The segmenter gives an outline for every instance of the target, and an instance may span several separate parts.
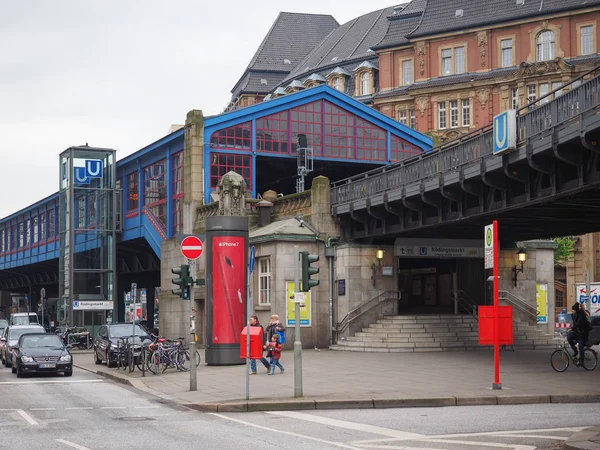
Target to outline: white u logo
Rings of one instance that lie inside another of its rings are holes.
[[[102,169],[101,161],[95,160],[86,160],[86,170],[89,176],[92,177],[99,177]],[[95,164],[95,169],[94,167]]]
[[[496,118],[494,129],[495,141],[497,149],[503,149],[506,143],[507,137],[507,114],[504,114],[500,117]]]

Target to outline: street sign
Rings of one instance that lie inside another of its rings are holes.
[[[186,236],[181,243],[181,251],[184,257],[190,260],[195,260],[199,258],[202,254],[203,250],[203,243],[198,237],[194,236]]]
[[[493,122],[493,154],[498,154],[506,150],[512,150],[516,149],[516,110],[512,109],[504,112],[494,117]]]
[[[591,297],[588,295],[580,295],[579,298],[579,302],[581,303],[585,303],[589,302]]]
[[[250,250],[250,260],[248,263],[248,269],[250,272],[251,274],[254,270],[254,261],[256,258],[256,246],[255,248],[254,244]]]
[[[484,269],[490,269],[494,268],[494,245],[493,224],[485,226],[484,231],[484,258],[485,264]]]

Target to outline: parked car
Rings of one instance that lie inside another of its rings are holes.
[[[10,317],[10,325],[20,325],[39,324],[39,319],[36,313],[32,312],[27,313],[12,313]]]
[[[105,325],[101,326],[95,339],[93,344],[94,348],[95,363],[99,364],[106,362],[108,367],[114,367],[117,363],[117,351],[119,338],[129,337],[133,337],[134,352],[134,356],[138,356],[141,351],[143,342],[148,339],[151,339],[147,331],[138,325],[134,325],[131,323],[117,323],[115,324]]]
[[[16,374],[20,378],[26,374],[41,373],[62,373],[66,376],[72,376],[72,363],[73,359],[71,354],[60,338],[56,334],[48,333],[28,333],[21,335],[17,343],[13,348],[12,357],[12,372]]]
[[[12,361],[12,349],[18,342],[21,335],[28,333],[45,333],[45,331],[41,325],[12,325],[5,329],[5,334],[0,340],[3,345],[1,346],[2,354],[1,353],[2,363],[7,367],[11,367]]]
[[[4,329],[8,327],[8,321],[4,319],[0,319],[0,336],[1,336],[4,330]]]

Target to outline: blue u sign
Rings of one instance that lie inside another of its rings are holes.
[[[74,182],[78,184],[89,184],[92,178],[103,178],[103,164],[102,160],[93,159],[89,159],[73,158],[74,176]]]
[[[516,110],[512,109],[504,112],[494,117],[493,126],[493,153],[496,154],[508,150],[512,150],[516,149]]]

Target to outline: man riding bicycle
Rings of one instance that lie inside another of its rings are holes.
[[[585,313],[581,308],[579,303],[575,303],[572,307],[572,316],[573,322],[571,330],[567,336],[567,340],[574,352],[574,359],[577,360],[580,354],[583,358],[584,352],[584,346],[588,339],[590,326]],[[578,342],[579,352],[575,345],[574,341]],[[577,366],[581,365],[581,361],[578,359]]]

